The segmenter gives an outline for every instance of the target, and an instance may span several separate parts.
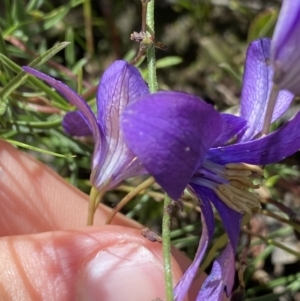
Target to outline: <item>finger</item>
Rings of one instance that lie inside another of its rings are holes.
[[[80,230],[59,231],[32,235],[14,236],[0,239],[1,256],[0,261],[1,266],[0,281],[0,300],[43,300],[72,301],[76,300],[127,301],[153,300],[157,298],[165,300],[163,267],[160,244],[151,242],[141,236],[138,230],[130,229],[117,226],[104,226],[100,227],[87,227]],[[174,260],[172,261],[174,282],[178,281],[181,275],[180,269]]]
[[[5,142],[0,140],[0,208],[1,212],[0,225],[0,236],[16,235],[43,232],[57,230],[77,228],[85,225],[87,217],[88,197],[80,191],[69,184],[49,168],[35,159],[17,149]],[[113,224],[135,228],[143,228],[140,224],[119,214],[113,220]],[[95,225],[103,225],[111,209],[101,204],[95,215]],[[191,262],[184,254],[174,248],[172,252],[177,260],[182,270],[185,271],[189,266]],[[194,282],[190,293],[195,296],[199,290],[205,276],[202,273]]]
[[[1,213],[0,226],[0,236],[24,234],[80,227],[86,224],[88,203],[88,197],[65,181],[58,175],[49,168],[37,160],[22,152],[5,142],[0,140],[0,209]],[[95,215],[95,225],[99,225],[104,224],[110,209],[102,205]],[[113,221],[114,224],[123,225],[141,229],[141,225],[119,214]]]

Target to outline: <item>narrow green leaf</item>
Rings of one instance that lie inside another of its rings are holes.
[[[1,81],[5,86],[7,83],[7,79],[9,79],[12,75],[9,69],[3,64],[0,65],[0,71],[2,68],[6,76],[1,77]],[[3,38],[2,28],[0,26],[0,53],[4,54],[4,55],[8,56],[7,47],[6,49],[6,44]]]
[[[5,104],[0,104],[0,116],[4,115],[5,114],[7,109],[7,105]]]
[[[80,69],[81,69],[87,64],[88,60],[85,58],[80,59],[76,64],[75,64],[71,70],[74,74],[78,73]]]
[[[73,8],[83,4],[84,0],[71,0],[71,7]]]
[[[6,99],[10,94],[22,84],[24,83],[28,76],[27,72],[21,71],[6,85],[0,93],[0,102],[2,99],[2,101]],[[50,49],[32,61],[29,65],[31,67],[37,67],[43,64],[56,54],[58,52],[64,48],[70,43],[68,42],[61,42]],[[0,54],[0,59],[2,60],[4,56]]]
[[[12,17],[11,10],[12,12],[12,6],[13,4],[11,0],[5,0],[4,8],[3,10],[5,13],[5,18],[7,22],[7,25],[10,26],[14,23],[14,21]]]
[[[6,44],[4,40],[3,35],[2,29],[0,26],[0,53],[4,54],[4,55],[8,56],[8,53],[6,48]]]
[[[30,128],[42,129],[46,129],[53,128],[60,126],[62,121],[62,117],[60,118],[55,119],[57,120],[47,121],[30,121],[12,120],[8,120],[7,123],[12,124],[14,124],[20,126],[26,126]]]
[[[65,57],[67,64],[69,68],[73,66],[75,62],[75,57],[74,40],[74,32],[72,27],[68,27],[66,31],[65,40],[71,43],[70,47],[67,47],[65,51]]]
[[[156,68],[165,68],[176,65],[180,64],[183,61],[181,57],[177,56],[167,56],[169,57],[165,57],[156,61]]]
[[[17,24],[12,24],[10,27],[6,28],[3,32],[3,37],[5,37],[9,35],[13,35],[11,34],[16,31],[19,27],[21,25]]]
[[[287,287],[288,284],[293,282],[295,281],[299,281],[300,273],[295,273],[295,274],[278,278],[275,279],[270,281],[266,284],[265,285],[261,285],[247,289],[247,296],[256,294],[256,295],[260,292],[265,290],[266,288],[268,289],[272,289],[278,286],[284,285],[283,286]],[[244,300],[246,301],[247,300],[249,301],[249,299]]]
[[[19,22],[17,23],[24,22],[27,20],[27,16],[25,11],[24,8],[24,4],[23,0],[15,0],[14,3],[14,13],[15,21]]]
[[[7,139],[5,141],[13,145],[18,146],[23,148],[28,149],[42,153],[58,157],[64,158],[68,158],[75,157],[72,155],[66,155],[60,154],[50,151],[43,149],[38,148],[21,142],[13,140]]]
[[[249,28],[247,40],[250,42],[256,39],[267,36],[271,36],[274,27],[278,16],[278,11],[273,9],[269,9],[264,11],[257,15],[251,23]]]
[[[52,98],[53,98],[52,105],[56,107],[65,111],[67,111],[69,107],[68,106],[65,101],[59,94],[54,91],[46,84],[40,80],[34,77],[31,76],[27,78],[27,81],[35,87],[39,88],[42,91],[47,95]],[[8,58],[0,54],[0,61],[1,61],[8,67],[16,73],[18,73],[22,72],[22,68],[16,64]]]
[[[285,291],[278,294],[274,294],[274,293],[267,294],[263,296],[252,298],[246,299],[243,301],[278,301],[280,297],[281,296],[285,295],[288,291],[289,290],[283,290]]]
[[[28,4],[27,5],[25,10],[27,11],[25,12],[30,12],[31,10],[35,10],[39,8],[39,7],[42,3],[42,1],[38,0],[29,0]]]
[[[44,29],[46,30],[50,29],[64,18],[69,11],[70,9],[71,8],[67,5],[68,6],[62,6],[56,9],[51,11],[49,14],[45,14],[44,17],[45,22],[44,23]]]

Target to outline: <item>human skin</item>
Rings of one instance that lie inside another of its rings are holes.
[[[163,264],[161,244],[150,242],[139,233],[143,226],[118,213],[111,225],[103,225],[111,209],[101,204],[95,214],[94,226],[86,227],[88,197],[80,191],[68,183],[49,168],[40,162],[3,141],[0,142],[0,264],[0,300],[55,300],[72,301],[76,300],[127,301],[153,300],[157,298],[165,301]],[[173,249],[172,269],[174,286],[178,281],[191,262],[179,250]],[[194,282],[189,297],[194,300],[204,278],[200,275]]]

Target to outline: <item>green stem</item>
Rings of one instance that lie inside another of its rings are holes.
[[[148,75],[148,83],[150,92],[153,93],[157,91],[158,90],[158,86],[156,72],[156,67],[155,50],[154,46],[148,49],[147,52]],[[154,0],[150,0],[152,1],[148,2],[147,13],[146,17],[147,29],[150,33],[153,38],[155,37],[154,22]]]
[[[99,192],[96,188],[92,187],[90,193],[89,197],[88,214],[87,225],[93,225],[94,219],[94,215],[96,211],[97,208],[106,192],[106,190],[104,189],[100,191]]]
[[[87,225],[93,225],[94,216],[95,208],[96,201],[99,195],[99,191],[92,186],[91,189],[89,197],[88,212]]]
[[[174,300],[173,289],[172,274],[171,261],[171,252],[170,231],[171,209],[172,203],[171,205],[172,201],[166,194],[164,201],[163,217],[162,228],[162,239],[163,249],[164,267],[164,271],[166,291],[166,301],[172,301]]]
[[[164,201],[163,219],[162,226],[162,239],[163,249],[164,269],[165,283],[166,297],[166,301],[174,301],[173,288],[172,274],[171,261],[171,253],[170,230],[170,209],[172,200],[166,195]],[[156,68],[155,49],[156,48],[152,47],[147,50],[148,79],[148,83],[150,92],[153,93],[158,90],[158,86],[156,72]],[[154,23],[154,0],[152,0],[148,3],[146,19],[147,26],[147,30],[151,35],[154,41],[155,36]]]

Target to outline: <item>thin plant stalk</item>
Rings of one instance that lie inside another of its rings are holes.
[[[172,200],[166,195],[164,201],[163,221],[162,226],[162,237],[163,253],[164,265],[165,287],[167,301],[174,301],[173,284],[172,278],[171,257],[170,227],[171,211],[170,213],[171,204]],[[157,92],[158,88],[156,70],[155,47],[150,47],[147,51],[148,80],[149,89],[151,93]],[[154,0],[152,0],[148,3],[146,19],[147,23],[147,29],[150,33],[154,41],[155,38],[154,19]]]
[[[148,75],[148,83],[150,92],[153,93],[157,91],[158,90],[158,86],[156,72],[156,65],[155,50],[154,46],[153,46],[148,49],[147,50],[147,55]],[[154,20],[154,0],[152,0],[148,3],[146,20],[147,24],[147,29],[150,33],[153,39],[155,39]]]
[[[110,213],[106,221],[106,224],[110,224],[117,213],[131,200],[137,195],[141,192],[146,189],[150,186],[155,183],[155,179],[152,177],[149,178],[136,187],[125,196],[116,206]]]
[[[171,261],[171,251],[170,232],[171,215],[172,201],[170,197],[166,195],[164,201],[163,213],[162,234],[163,253],[164,263],[164,270],[166,297],[166,301],[174,301],[173,286],[172,276]]]
[[[90,193],[89,198],[88,217],[87,221],[87,225],[93,225],[94,218],[94,214],[96,209],[105,193],[105,191],[98,191],[96,188],[92,187]]]
[[[293,255],[299,259],[300,259],[300,255],[299,252],[296,251],[290,248],[289,248],[282,244],[274,240],[263,236],[257,233],[255,233],[251,231],[246,229],[242,229],[242,232],[250,235],[254,237],[256,237],[265,242],[266,244],[271,245],[272,245],[281,249]]]

